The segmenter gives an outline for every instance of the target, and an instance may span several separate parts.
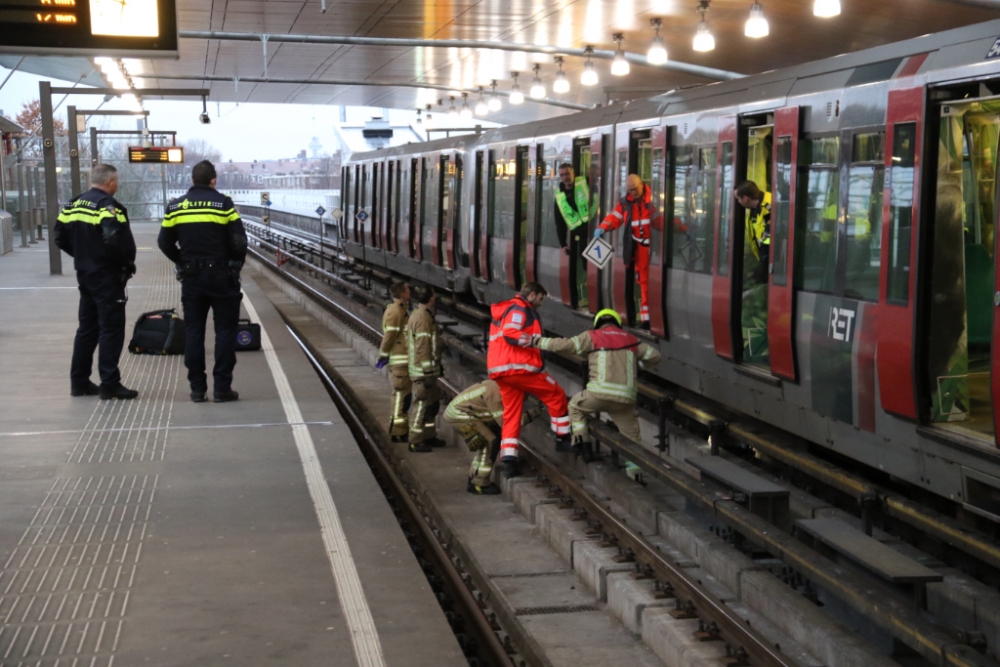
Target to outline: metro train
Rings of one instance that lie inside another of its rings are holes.
[[[507,298],[526,281],[539,281],[551,294],[541,309],[546,330],[571,336],[588,327],[595,311],[610,306],[635,325],[639,292],[622,258],[622,229],[612,234],[616,258],[601,272],[580,257],[593,229],[624,194],[626,175],[639,173],[665,216],[652,241],[650,276],[651,332],[635,332],[658,346],[664,358],[655,373],[670,382],[953,502],[969,520],[1000,520],[1000,452],[997,447],[1000,385],[1000,283],[996,274],[998,197],[996,157],[1000,140],[1000,20],[780,70],[482,133],[354,154],[341,172],[344,214],[338,230],[348,255],[483,304]],[[560,249],[553,217],[558,165],[567,162],[587,179],[600,207],[583,238],[566,253]],[[773,195],[770,262],[767,283],[755,284],[756,256],[746,238],[745,212],[733,198],[733,187],[748,178]]]

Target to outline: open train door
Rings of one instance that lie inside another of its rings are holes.
[[[490,170],[494,169],[494,165],[488,150],[479,150],[475,155],[474,214],[473,219],[474,223],[471,228],[473,257],[472,267],[474,276],[481,279],[489,280],[488,261],[488,251],[487,196]]]
[[[588,228],[591,232],[602,221],[605,214],[604,167],[606,135],[602,133],[590,135],[590,157],[589,180],[593,199],[597,201],[597,205],[592,215],[592,222]],[[596,314],[600,307],[599,293],[600,289],[600,272],[590,262],[586,262],[587,305],[588,309],[592,314]],[[589,237],[586,242],[589,243]]]
[[[652,191],[652,202],[660,212],[660,222],[652,221],[652,235],[649,272],[649,292],[648,297],[651,332],[668,340],[666,268],[665,258],[668,250],[666,242],[670,235],[673,223],[665,217],[669,208],[665,199],[665,189],[667,170],[666,159],[670,154],[670,128],[664,124],[652,129],[650,146],[649,167],[650,180],[646,184]]]
[[[774,135],[774,191],[772,195],[770,278],[768,290],[768,340],[771,372],[776,376],[795,382],[797,378],[794,338],[794,291],[793,270],[795,259],[795,195],[797,191],[797,172],[800,125],[800,106],[779,109],[775,114]]]
[[[916,385],[915,326],[916,260],[918,232],[920,168],[925,107],[925,90],[919,87],[889,91],[886,118],[885,161],[885,185],[882,214],[883,218],[880,258],[880,284],[877,329],[877,352],[876,359],[881,406],[885,411],[910,419],[917,419],[918,391]],[[997,375],[994,367],[993,383],[997,382]]]
[[[742,339],[738,329],[739,319],[733,311],[734,306],[732,292],[733,254],[732,248],[736,247],[733,236],[735,226],[733,222],[733,191],[736,163],[737,116],[726,116],[719,119],[717,182],[719,186],[719,193],[713,255],[712,305],[711,309],[714,347],[717,355],[732,361],[736,361],[734,342]]]

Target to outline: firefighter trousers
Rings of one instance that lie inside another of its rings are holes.
[[[494,378],[499,386],[504,410],[500,453],[501,457],[517,457],[524,400],[526,392],[536,397],[548,408],[552,430],[557,438],[567,437],[570,432],[567,398],[564,391],[553,378],[545,372],[527,374],[511,375]]]
[[[587,424],[589,419],[598,418],[603,411],[609,415],[621,434],[637,443],[641,442],[641,437],[636,406],[634,402],[624,403],[606,399],[584,390],[571,399],[568,408],[572,432],[575,437],[580,436],[585,442],[590,440]]]
[[[411,402],[412,381],[409,376],[407,366],[403,365],[388,368],[393,391],[390,421],[390,436],[397,436],[407,435],[409,428],[407,417]]]
[[[499,428],[494,423],[492,429],[482,421],[473,419],[462,422],[455,422],[448,420],[463,438],[470,450],[475,454],[469,470],[469,476],[473,484],[481,487],[489,485],[494,463],[499,451]]]
[[[440,406],[441,391],[438,386],[436,378],[424,378],[420,379],[413,379],[413,398],[414,408],[409,428],[408,442],[412,444],[419,443],[436,438],[436,419]]]

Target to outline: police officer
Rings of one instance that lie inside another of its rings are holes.
[[[462,437],[471,451],[476,453],[469,471],[467,492],[480,495],[495,495],[501,493],[500,487],[490,481],[494,463],[500,449],[500,440],[504,408],[498,384],[492,380],[486,380],[468,388],[455,397],[445,410],[444,418]],[[523,413],[520,425],[525,426],[541,413],[541,407],[536,407]]]
[[[586,269],[582,264],[581,227],[584,234],[592,215],[596,208],[596,202],[590,203],[591,193],[584,177],[575,177],[575,171],[570,163],[562,163],[558,168],[559,179],[554,199],[554,217],[560,246],[570,258],[571,279],[577,286],[578,299],[586,299]]]
[[[586,388],[570,400],[568,409],[574,445],[582,450],[584,460],[588,462],[592,459],[592,449],[587,424],[588,419],[606,412],[623,435],[636,442],[642,442],[636,410],[638,368],[649,368],[659,363],[661,355],[657,349],[642,342],[622,329],[622,321],[617,312],[611,309],[604,309],[596,314],[592,329],[572,338],[541,338],[534,341],[535,346],[544,351],[575,354],[588,357],[589,380]]]
[[[101,400],[137,398],[138,392],[122,385],[118,364],[125,338],[126,283],[135,272],[136,247],[125,208],[113,197],[118,188],[117,168],[102,163],[91,169],[91,188],[68,203],[59,214],[55,229],[55,244],[73,258],[80,292],[79,323],[75,338],[70,373],[72,396],[99,395]],[[94,352],[99,346],[98,367],[101,382],[99,387],[90,380]]]
[[[409,429],[409,451],[427,453],[435,446],[444,446],[444,442],[436,437],[436,417],[439,412],[441,393],[436,380],[441,374],[441,348],[434,310],[436,301],[434,289],[426,285],[414,289],[414,297],[419,305],[409,319],[406,329],[409,360],[408,370],[413,386],[414,409]]]
[[[408,368],[409,360],[406,330],[409,318],[407,311],[411,296],[409,286],[404,282],[396,282],[390,286],[390,294],[394,301],[386,307],[383,316],[383,336],[376,368],[381,369],[388,365],[393,391],[390,424],[390,435],[393,442],[405,442],[409,431],[407,414],[411,403],[412,382],[410,378]]]
[[[195,165],[192,171],[193,185],[185,195],[170,202],[158,238],[159,249],[176,265],[177,278],[182,281],[182,300],[186,331],[185,364],[187,368],[192,402],[205,402],[207,392],[204,342],[208,312],[212,308],[215,330],[214,401],[218,403],[238,400],[238,393],[231,388],[233,372],[236,363],[235,344],[242,297],[239,275],[247,254],[247,239],[242,221],[230,198],[215,190],[217,173],[212,163],[205,160]]]

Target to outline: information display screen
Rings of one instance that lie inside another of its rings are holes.
[[[37,53],[57,55],[168,57],[177,55],[176,0],[0,0],[0,53]]]
[[[151,147],[133,146],[128,148],[129,163],[184,163],[183,147]]]

